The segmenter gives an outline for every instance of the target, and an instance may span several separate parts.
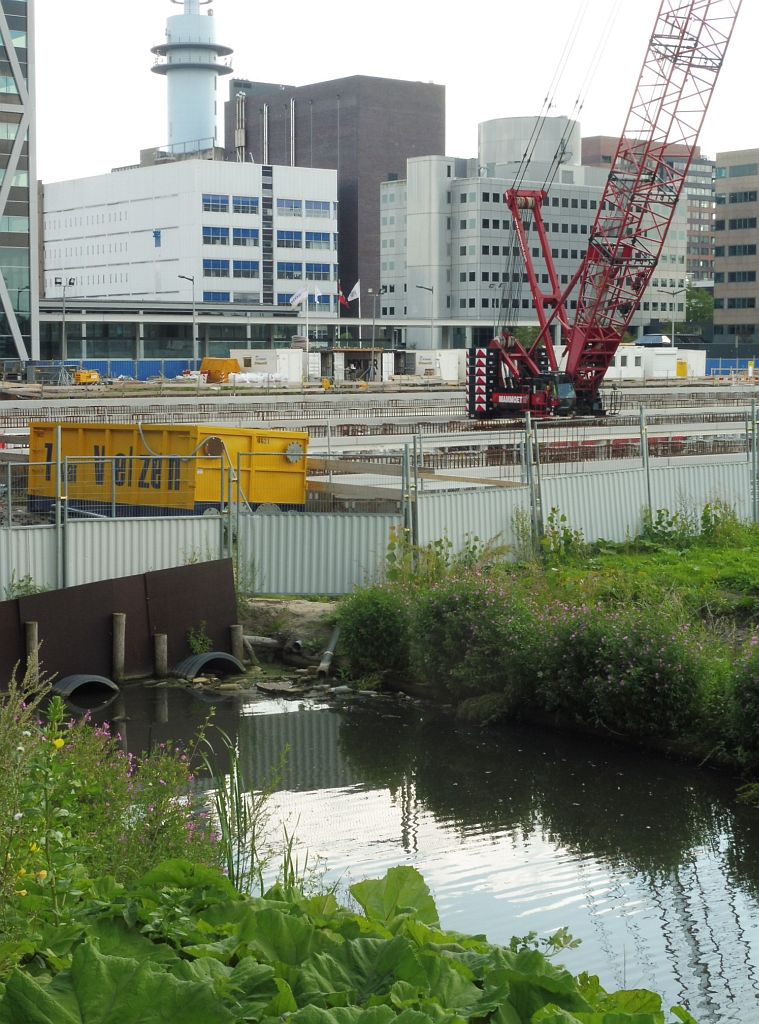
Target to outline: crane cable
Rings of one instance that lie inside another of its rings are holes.
[[[510,188],[517,189],[521,187],[526,177],[538,143],[543,132],[547,118],[554,107],[558,90],[576,45],[591,0],[584,0],[583,5],[575,17],[544,99],[540,113],[534,124],[524,152]],[[520,249],[516,243],[516,233],[512,222],[509,235],[507,264],[502,281],[497,327],[499,335],[507,319],[518,319],[524,282],[523,262]],[[522,218],[528,235],[531,227],[531,217]]]

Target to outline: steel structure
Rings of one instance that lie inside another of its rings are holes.
[[[504,199],[511,213],[540,328],[536,341],[525,347],[506,329],[487,346],[469,350],[467,378],[469,416],[477,418],[528,411],[541,415],[602,411],[598,390],[657,264],[684,184],[705,115],[741,5],[742,0],[663,0],[590,237],[586,256],[568,284],[561,289],[540,209],[547,202],[546,190],[507,189]],[[542,289],[527,235],[533,227],[550,284]],[[552,325],[557,324],[567,361],[560,372],[551,337]],[[675,168],[666,162],[667,150],[673,145],[686,147],[690,157]],[[573,292],[578,297],[573,321],[568,317],[568,298]]]

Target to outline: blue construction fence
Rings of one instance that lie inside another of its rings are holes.
[[[103,379],[120,380],[132,380],[144,382],[153,379],[172,380],[180,376],[186,371],[199,369],[201,361],[192,359],[85,359],[83,360],[67,360],[62,364],[60,360],[42,361],[34,361],[31,365],[49,372],[62,365],[72,372],[78,369],[96,370]]]
[[[706,376],[728,376],[732,375],[745,376],[748,374],[749,364],[754,368],[754,372],[759,376],[759,359],[747,358],[706,358]]]

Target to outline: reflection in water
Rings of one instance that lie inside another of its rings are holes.
[[[524,727],[473,730],[456,726],[439,715],[376,698],[340,708],[278,702],[221,705],[217,718],[225,730],[238,736],[244,771],[251,787],[269,778],[288,746],[287,763],[273,798],[274,808],[312,854],[325,857],[331,879],[348,883],[362,877],[377,876],[396,863],[417,864],[433,890],[444,926],[506,942],[513,934],[546,933],[565,925],[583,944],[561,956],[567,968],[597,973],[608,988],[652,986],[670,1002],[684,1002],[702,1024],[749,1024],[759,1018],[759,982],[755,966],[759,945],[759,811],[734,805],[732,780],[672,764],[632,750]],[[131,749],[165,738],[188,738],[203,718],[192,695],[176,689],[158,698],[129,690],[126,703]]]

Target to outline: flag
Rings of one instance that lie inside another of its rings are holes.
[[[316,304],[318,304],[321,297],[322,297],[322,293],[318,286],[315,286],[314,293]]]
[[[347,302],[350,302],[360,298],[360,278],[354,286],[347,297]]]
[[[292,306],[297,306],[302,304],[308,297],[308,288],[302,288],[290,297],[289,304]]]
[[[349,304],[344,295],[341,286],[338,281],[338,296],[339,304],[345,308],[349,308]]]

